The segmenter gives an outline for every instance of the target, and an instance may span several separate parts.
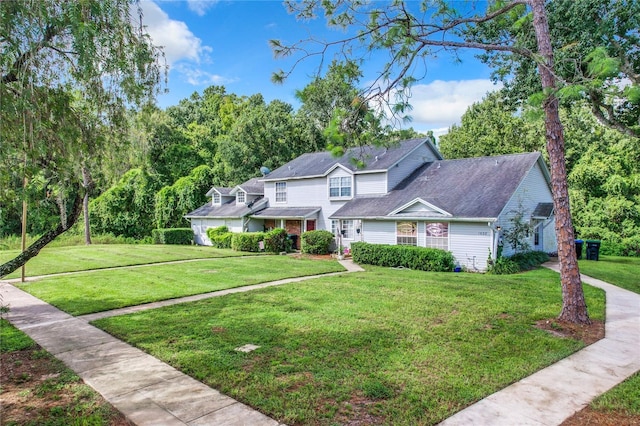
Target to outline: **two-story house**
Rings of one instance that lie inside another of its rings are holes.
[[[502,230],[508,228],[516,211],[523,210],[534,229],[529,238],[532,248],[549,252],[556,251],[556,243],[549,173],[539,153],[518,154],[446,161],[428,139],[410,139],[388,147],[351,148],[338,158],[327,152],[304,154],[261,178],[255,178],[234,188],[212,188],[207,195],[212,197],[212,202],[188,214],[198,244],[211,244],[206,237],[206,228],[226,225],[234,232],[242,232],[283,228],[293,235],[316,229],[330,230],[345,247],[356,241],[386,244],[406,244],[450,250],[459,264],[471,270],[485,270],[489,256],[495,257]],[[510,255],[510,248],[505,246],[504,253]]]

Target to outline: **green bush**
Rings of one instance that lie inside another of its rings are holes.
[[[351,244],[351,249],[354,262],[379,266],[394,267],[404,267],[417,270],[440,272],[453,271],[455,264],[452,253],[439,249],[400,245],[384,245],[359,242]]]
[[[622,256],[640,257],[640,236],[632,236],[622,240]]]
[[[255,252],[260,252],[260,242],[264,241],[265,233],[263,232],[253,232],[251,233],[234,233],[231,239],[231,248],[236,251]]]
[[[548,261],[549,257],[546,253],[539,251],[527,251],[529,252],[518,253],[511,256],[508,259],[516,263],[521,271],[529,270],[537,267],[543,263]]]
[[[528,252],[518,253],[508,257],[501,257],[488,266],[487,273],[499,275],[513,274],[536,268],[543,263],[549,260],[549,256],[545,253],[540,251],[526,251]]]
[[[508,258],[502,257],[497,259],[491,264],[489,264],[487,271],[488,274],[503,275],[509,274],[513,274],[517,273],[521,271],[519,265],[514,261]]]
[[[315,230],[304,232],[301,236],[301,250],[303,253],[314,254],[327,254],[331,252],[331,247],[334,243],[334,236],[330,231],[324,230]]]
[[[194,237],[193,230],[190,228],[170,228],[166,229],[154,229],[152,232],[153,242],[156,244],[168,244],[185,245],[189,245],[193,243]]]
[[[264,246],[266,251],[274,253],[278,253],[283,252],[290,251],[291,247],[291,241],[288,237],[286,230],[281,228],[276,228],[264,234]]]
[[[208,228],[206,232],[208,237],[211,242],[213,247],[227,249],[231,248],[231,244],[233,233],[228,231],[228,227],[223,225],[219,227],[213,228]]]

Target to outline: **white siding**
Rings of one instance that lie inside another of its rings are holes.
[[[393,221],[363,221],[362,226],[362,240],[369,243],[378,244],[396,244],[396,223]]]
[[[450,250],[456,260],[456,262],[470,271],[482,271],[486,270],[489,251],[492,250],[492,231],[486,222],[480,223],[464,223],[454,222],[450,224],[449,235]]]
[[[287,203],[273,203],[270,201],[275,199],[275,182],[265,182],[265,197],[269,199],[269,205],[273,207],[321,207],[316,225],[316,229],[321,230],[331,230],[331,221],[329,217],[349,200],[329,200],[328,177],[320,177],[306,179],[290,180],[287,181]],[[330,176],[349,176],[349,173],[341,169],[335,170]]]
[[[432,151],[423,144],[410,155],[404,159],[397,165],[388,170],[388,175],[387,192],[392,189],[415,170],[424,163],[428,162],[437,161]]]
[[[525,219],[529,220],[533,211],[538,203],[549,203],[553,202],[552,194],[542,171],[537,163],[535,165],[523,180],[506,206],[497,221],[495,226],[501,226],[503,230],[509,229],[513,225],[510,221],[514,216],[521,206],[525,209]],[[557,245],[554,227],[552,223],[545,228],[544,243],[545,251],[552,252],[557,251]],[[514,254],[514,250],[505,242],[503,252],[504,257]],[[533,234],[532,232],[529,241],[531,247],[533,248]]]
[[[380,173],[372,173],[358,174],[354,176],[355,180],[355,195],[380,194],[386,193],[386,175],[385,171]]]

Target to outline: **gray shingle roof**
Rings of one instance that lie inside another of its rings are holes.
[[[424,164],[386,195],[373,197],[357,197],[347,203],[330,217],[333,218],[368,218],[389,216],[392,212],[414,200],[419,199],[447,212],[455,218],[497,218],[522,180],[541,157],[539,153],[528,153],[501,156],[439,161]],[[399,216],[427,217],[431,214],[425,211],[405,214]],[[443,217],[433,213],[431,217]]]
[[[321,207],[299,207],[301,208],[293,207],[269,207],[265,209],[252,215],[253,216],[261,219],[266,218],[304,218],[312,216],[321,210]]]
[[[533,211],[531,216],[534,218],[548,218],[552,215],[553,211],[554,208],[553,203],[539,203]]]
[[[424,138],[403,141],[389,147],[376,147],[370,146],[359,148],[349,148],[342,157],[335,158],[330,152],[306,153],[273,171],[262,179],[266,181],[295,178],[318,176],[323,176],[338,164],[355,173],[376,170],[386,170],[395,164],[425,142]],[[352,159],[365,161],[365,167],[358,169]],[[427,141],[427,145],[433,150],[437,157],[441,156]]]
[[[264,183],[261,179],[263,178],[253,178],[237,186],[239,187],[248,194],[253,195],[264,195]]]
[[[250,207],[244,204],[237,205],[235,199],[219,206],[213,206],[210,202],[185,215],[185,218],[238,218],[243,217],[265,208],[268,200],[263,198],[260,198]]]
[[[212,196],[214,191],[214,190],[221,194],[222,196],[229,195],[230,191],[234,188],[220,187],[212,187],[206,194],[206,196]]]

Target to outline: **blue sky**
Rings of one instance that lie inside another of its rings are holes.
[[[340,37],[341,33],[327,28],[323,19],[304,22],[287,13],[281,1],[263,0],[243,1],[203,0],[141,0],[144,22],[155,44],[163,46],[170,69],[168,86],[169,92],[158,97],[160,107],[174,105],[194,92],[200,92],[210,85],[224,85],[229,93],[243,95],[262,94],[267,102],[277,99],[299,106],[294,95],[296,90],[305,88],[319,64],[318,60],[310,59],[302,63],[283,85],[271,83],[271,74],[279,69],[288,69],[294,59],[275,59],[268,42],[271,38],[291,43],[313,36],[328,39]],[[463,63],[454,63],[451,57],[445,54],[427,63],[427,73],[412,90],[413,121],[409,125],[420,131],[433,130],[439,135],[459,120],[468,105],[481,99],[486,92],[497,88],[489,80],[490,70],[473,57],[473,52],[463,53]],[[374,57],[363,65],[362,85],[374,80],[381,60]]]

